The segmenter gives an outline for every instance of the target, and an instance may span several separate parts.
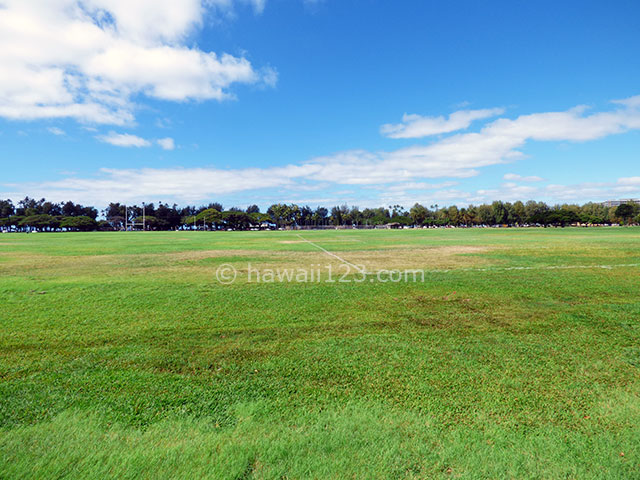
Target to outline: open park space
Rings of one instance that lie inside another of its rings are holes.
[[[255,232],[156,232],[1,234],[0,238],[0,478],[458,478],[640,478],[640,228],[521,229],[354,230]]]

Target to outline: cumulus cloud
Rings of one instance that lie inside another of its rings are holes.
[[[548,141],[587,141],[640,128],[640,110],[634,104],[623,104],[623,108],[619,108],[613,111],[594,113],[590,115],[585,115],[589,108],[583,106],[578,106],[564,112],[539,113],[520,116],[514,120],[506,119],[498,119],[483,129],[483,134],[488,136],[509,138],[522,143],[527,140]]]
[[[397,139],[420,138],[444,133],[448,133],[468,128],[473,121],[493,117],[504,113],[504,109],[498,108],[491,109],[471,110],[462,110],[451,113],[447,119],[443,116],[433,117],[427,117],[414,114],[404,114],[401,124],[386,124],[382,126],[380,130],[383,135],[388,137]]]
[[[365,151],[358,154],[360,162],[350,158],[348,164],[367,164],[376,171],[371,173],[368,169],[345,176],[345,183],[371,183],[376,179],[390,181],[399,181],[416,178],[430,178],[447,177],[462,178],[476,175],[481,167],[511,162],[524,157],[520,150],[528,141],[569,141],[580,142],[596,140],[614,134],[640,129],[640,96],[615,102],[616,108],[607,111],[590,113],[587,107],[580,106],[561,112],[545,112],[519,116],[514,119],[500,118],[485,125],[479,132],[455,134],[426,145],[417,145],[393,151],[373,154]],[[333,158],[339,160],[342,153]]]
[[[176,149],[175,148],[175,143],[173,138],[168,137],[166,138],[159,139],[155,142],[164,150],[168,150],[168,151]]]
[[[229,9],[233,0],[135,0],[3,0],[0,18],[0,62],[3,66],[3,74],[0,79],[0,116],[11,119],[73,118],[83,122],[122,125],[134,123],[135,105],[131,98],[143,96],[172,101],[201,100],[222,100],[234,97],[229,87],[238,83],[275,83],[277,76],[273,69],[256,70],[246,58],[200,50],[189,41],[189,36],[202,25],[207,8]],[[256,10],[264,9],[264,0],[252,0]]]

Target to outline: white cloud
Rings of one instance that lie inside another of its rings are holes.
[[[246,197],[256,195],[246,193],[278,188],[293,192],[325,184],[324,192],[341,185],[355,185],[373,187],[389,196],[417,196],[421,186],[423,190],[433,187],[433,199],[439,203],[438,196],[463,203],[497,199],[549,198],[561,200],[602,199],[616,195],[637,196],[640,190],[640,177],[621,178],[617,183],[604,185],[584,184],[573,186],[543,186],[520,185],[516,182],[539,182],[540,178],[508,174],[504,177],[508,182],[497,189],[467,193],[452,189],[452,181],[477,175],[483,167],[511,162],[524,157],[520,149],[529,141],[585,141],[640,128],[640,104],[633,99],[617,101],[613,110],[588,114],[583,106],[563,112],[548,112],[525,115],[512,119],[502,118],[489,123],[478,132],[452,135],[425,145],[416,145],[388,152],[348,151],[280,167],[224,169],[220,168],[104,170],[95,178],[68,178],[60,181],[35,184],[12,185],[13,192],[0,193],[0,197],[18,198],[24,194],[91,202],[101,205],[112,199],[127,201],[152,197],[183,202],[199,201],[240,192]],[[119,146],[150,146],[153,142],[136,136],[112,132],[100,139]],[[441,187],[422,181],[436,178],[447,179]],[[169,146],[167,139],[153,141],[159,145]]]
[[[196,203],[236,194],[246,202],[283,201],[283,194],[290,201],[295,198],[298,202],[330,204],[346,202],[362,206],[377,206],[398,203],[407,207],[417,202],[428,206],[433,204],[462,206],[497,200],[510,201],[535,199],[547,201],[551,203],[599,201],[621,198],[640,198],[640,180],[632,184],[623,178],[613,182],[587,183],[568,185],[551,184],[544,186],[522,185],[507,182],[498,188],[481,189],[474,191],[466,191],[456,188],[455,182],[444,182],[437,184],[421,182],[392,183],[371,189],[345,192],[331,188],[336,184],[323,186],[322,197],[309,198],[301,194],[315,190],[306,184],[313,175],[312,171],[294,166],[265,169],[224,170],[212,168],[130,169],[101,169],[96,177],[82,178],[71,176],[59,181],[38,183],[4,184],[8,190],[0,194],[0,198],[44,197],[54,201],[72,200],[104,207],[109,201],[134,202],[147,201],[152,198],[183,203]]]
[[[589,115],[583,115],[589,109],[584,106],[579,106],[564,112],[539,113],[520,116],[514,120],[506,119],[498,119],[483,129],[483,133],[488,136],[501,137],[511,139],[520,143],[527,140],[548,141],[587,141],[640,128],[640,110],[634,105],[623,105],[624,107],[613,111],[596,113]]]
[[[162,149],[167,150],[174,150],[175,148],[175,143],[173,138],[168,137],[166,138],[158,139],[156,142]]]
[[[74,118],[82,122],[121,125],[134,123],[135,106],[131,98],[139,95],[172,101],[199,100],[223,100],[234,95],[228,90],[235,83],[275,83],[277,76],[274,70],[256,71],[246,58],[199,50],[189,39],[190,35],[202,25],[208,7],[228,10],[232,5],[232,0],[105,0],[3,0],[0,18],[0,62],[4,68],[0,80],[0,116],[11,119]],[[264,8],[264,0],[252,0],[257,12]]]
[[[277,70],[270,66],[262,68],[261,72],[262,80],[262,84],[266,87],[275,87],[277,83],[279,74]]]
[[[424,190],[428,190],[441,189],[450,187],[454,186],[458,184],[458,182],[444,182],[435,184],[431,183],[421,182],[405,182],[379,188],[387,192],[395,192],[416,190],[417,191]]]
[[[151,146],[151,142],[145,139],[135,135],[129,134],[119,134],[111,131],[108,135],[103,135],[95,137],[102,142],[121,147],[147,147]]]
[[[625,179],[619,179],[614,182],[588,182],[569,185],[563,184],[550,184],[545,186],[515,185],[504,184],[502,188],[491,190],[481,190],[467,195],[476,197],[478,201],[486,201],[501,200],[510,201],[534,199],[547,201],[551,203],[581,203],[591,201],[596,202],[615,199],[640,196],[640,182],[635,186],[629,189],[620,186]]]
[[[391,152],[373,153],[365,151],[341,153],[324,160],[327,164],[333,164],[343,183],[386,183],[421,178],[436,178],[443,177],[462,178],[477,175],[478,168],[511,162],[524,156],[520,149],[529,141],[588,141],[640,128],[640,96],[616,102],[617,107],[613,110],[588,114],[586,106],[576,107],[564,112],[546,112],[520,116],[514,119],[501,118],[487,124],[477,133],[456,134],[426,145],[416,145]]]
[[[462,110],[451,113],[447,119],[443,116],[433,117],[428,117],[412,114],[414,115],[404,114],[401,124],[386,124],[382,126],[380,130],[382,134],[388,137],[397,139],[418,138],[430,136],[444,133],[448,133],[468,128],[473,121],[493,117],[504,113],[504,109],[498,108],[493,109],[471,110]]]
[[[157,139],[152,141],[132,134],[118,133],[112,131],[105,135],[99,135],[95,138],[102,142],[121,147],[149,147],[155,144],[164,150],[170,151],[175,149],[175,142],[173,138],[169,137]]]
[[[48,127],[47,130],[54,135],[58,136],[62,136],[66,135],[66,132],[63,130],[57,127]]]
[[[304,173],[299,167],[285,167],[283,168],[223,170],[214,168],[130,169],[101,169],[97,176],[90,178],[69,177],[59,181],[7,185],[15,191],[2,194],[9,198],[21,198],[27,195],[34,196],[41,195],[56,201],[71,198],[83,202],[104,205],[110,201],[138,201],[149,197],[178,200],[184,202],[199,201],[218,196],[237,192],[269,188],[291,186],[293,178],[302,178]],[[127,136],[121,142],[148,142],[135,136]]]
[[[639,186],[640,188],[640,177],[627,177],[623,178],[620,178],[618,182],[620,184],[626,186]]]
[[[640,197],[640,183],[632,190],[621,190],[620,180],[615,182],[585,183],[569,185],[552,184],[545,186],[521,185],[510,183],[506,183],[497,188],[481,189],[473,191],[468,191],[448,188],[425,191],[396,191],[391,189],[385,190],[379,198],[379,203],[372,202],[373,205],[382,204],[398,203],[407,207],[417,202],[427,206],[437,204],[441,206],[455,204],[460,207],[471,204],[490,203],[496,200],[511,202],[532,200],[545,201],[552,205],[560,203],[584,203],[592,201],[597,202],[615,199]]]
[[[506,180],[512,181],[529,182],[539,182],[544,180],[544,179],[538,176],[522,176],[517,174],[511,173],[507,173],[509,174],[505,174],[503,178]]]
[[[631,108],[640,108],[640,94],[635,96],[624,99],[614,100],[613,103],[622,105]]]
[[[255,12],[259,14],[263,12],[265,8],[266,4],[266,0],[250,0],[250,2],[253,6]]]

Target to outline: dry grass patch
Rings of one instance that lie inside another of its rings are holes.
[[[375,250],[355,250],[336,253],[344,262],[320,250],[302,252],[250,250],[208,250],[167,253],[102,255],[56,256],[31,253],[12,257],[0,264],[0,275],[12,276],[20,272],[39,278],[62,278],[71,279],[159,274],[185,274],[185,279],[204,276],[213,279],[219,266],[224,263],[232,263],[243,278],[248,275],[249,267],[263,271],[319,271],[326,276],[330,270],[334,276],[362,274],[358,269],[348,266],[346,262],[362,267],[368,272],[377,272],[383,270],[403,270],[410,269],[423,270],[464,268],[487,265],[491,260],[480,255],[491,251],[492,247],[464,246],[441,246],[434,247]]]
[[[341,238],[337,239],[323,239],[318,242],[325,244],[330,244],[361,243],[365,243],[363,240],[354,238]],[[312,240],[305,239],[303,240],[292,240],[280,241],[277,243],[286,245],[293,244],[298,244],[311,243]]]
[[[230,249],[226,250],[198,250],[170,253],[153,254],[155,257],[159,256],[171,261],[177,261],[202,260],[211,258],[230,257],[238,257],[245,256],[248,258],[259,256],[264,256],[267,252],[260,250],[243,250]]]
[[[359,251],[349,252],[344,258],[352,263],[366,267],[367,271],[415,269],[425,270],[438,269],[452,269],[483,265],[490,263],[489,259],[480,255],[494,249],[490,247],[464,246],[438,246],[440,247],[412,248],[387,250]]]
[[[385,250],[358,250],[334,253],[338,258],[327,254],[319,250],[312,252],[270,252],[265,256],[265,252],[260,252],[262,257],[247,256],[247,265],[236,265],[240,274],[248,275],[249,266],[264,272],[268,270],[279,271],[315,270],[327,274],[330,266],[334,275],[341,275],[346,274],[361,275],[360,271],[344,262],[364,268],[368,272],[375,272],[383,270],[398,270],[413,269],[422,270],[468,268],[474,266],[483,266],[490,263],[490,259],[479,255],[491,251],[491,247],[459,246],[444,246],[442,247],[416,248]],[[198,265],[202,272],[216,268],[215,264],[208,267]]]
[[[48,277],[65,276],[95,276],[100,275],[109,276],[147,272],[159,272],[165,270],[193,270],[201,267],[188,262],[217,258],[245,256],[250,258],[265,254],[265,252],[248,250],[209,250],[207,251],[193,251],[173,253],[135,254],[62,256],[38,254],[34,253],[16,255],[12,254],[0,266],[0,275],[28,274]],[[204,264],[202,268],[208,268]]]

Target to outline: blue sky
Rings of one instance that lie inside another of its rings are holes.
[[[0,12],[0,60],[5,71],[0,83],[0,197],[18,199],[26,195],[105,206],[108,201],[200,204],[218,200],[226,206],[267,205],[278,201],[330,205],[346,203],[363,207],[394,204],[459,205],[495,200],[536,199],[556,203],[640,197],[640,55],[640,4],[636,1],[524,1],[224,0],[139,0],[134,7],[126,0],[3,0]]]

